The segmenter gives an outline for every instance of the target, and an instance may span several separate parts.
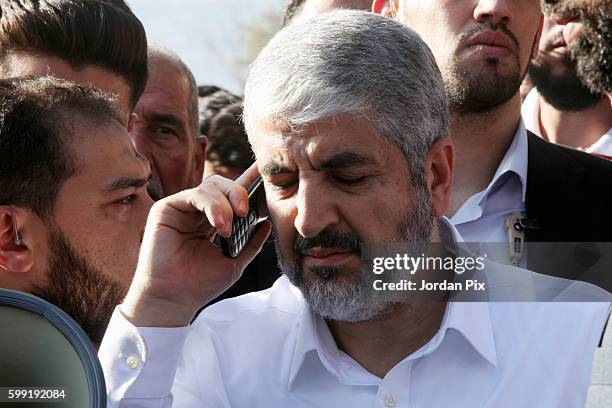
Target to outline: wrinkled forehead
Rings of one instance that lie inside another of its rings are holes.
[[[298,126],[292,126],[269,120],[258,120],[252,128],[250,138],[257,161],[261,165],[269,161],[276,161],[288,164],[315,166],[333,159],[341,160],[355,164],[376,163],[383,164],[392,149],[400,149],[386,139],[377,134],[370,120],[359,116],[339,115],[334,117],[323,119],[314,123]]]

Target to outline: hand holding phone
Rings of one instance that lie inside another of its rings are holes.
[[[246,267],[261,249],[271,229],[268,221],[259,222],[266,216],[255,202],[261,203],[262,197],[254,192],[263,192],[255,181],[259,175],[255,164],[234,181],[218,176],[213,176],[206,179],[196,188],[183,191],[156,202],[149,214],[135,275],[128,293],[121,306],[121,311],[128,320],[139,327],[180,327],[188,325],[197,311],[237,281]],[[212,239],[216,235],[230,238],[233,231],[235,236],[235,250],[242,249],[239,255],[233,257],[225,256]],[[250,228],[242,228],[243,235],[237,236],[238,228],[232,228],[232,224],[244,224],[235,218],[239,215],[255,222],[248,224]],[[246,209],[248,201],[252,202],[250,212]],[[255,219],[251,214],[255,208]],[[249,245],[244,245],[250,237]],[[246,190],[250,186],[251,194]]]
[[[239,255],[250,239],[259,223],[270,217],[266,205],[265,194],[262,179],[260,175],[247,189],[249,197],[249,208],[247,217],[234,217],[232,225],[232,235],[228,238],[217,236],[219,244],[224,255],[231,258],[235,258]]]

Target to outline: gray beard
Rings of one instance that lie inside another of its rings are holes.
[[[299,260],[299,254],[294,253],[295,264],[291,267],[286,261],[276,241],[276,250],[281,271],[288,277],[292,284],[299,288],[311,310],[326,319],[347,322],[357,322],[382,319],[399,305],[410,300],[410,295],[408,291],[404,292],[405,297],[400,299],[396,296],[390,297],[373,289],[373,281],[382,278],[373,273],[369,264],[362,262],[362,267],[360,271],[350,271],[354,278],[347,282],[340,282],[336,277],[338,271],[332,268],[318,268],[312,271],[318,276],[314,282],[306,281]],[[434,222],[431,198],[426,187],[415,184],[415,201],[404,218],[398,223],[396,239],[394,243],[399,245],[408,256],[419,256],[427,251],[431,240]],[[391,281],[397,277],[389,277]]]

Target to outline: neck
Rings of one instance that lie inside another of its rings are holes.
[[[518,92],[511,100],[487,112],[481,113],[468,113],[452,112],[451,123],[451,134],[456,150],[456,162],[452,185],[451,202],[448,215],[452,217],[468,198],[484,189],[491,181],[501,161],[512,142],[520,120],[520,97]]]
[[[539,97],[539,121],[542,137],[553,143],[584,150],[598,141],[600,137],[608,131],[612,125],[612,109],[610,109],[610,103],[608,98],[604,97],[595,105],[589,108],[579,111],[560,111],[555,108],[546,102],[543,98]]]
[[[428,342],[440,328],[447,302],[437,303],[400,303],[396,309],[380,320],[352,323],[333,321],[327,322],[331,332],[339,348],[350,356],[370,372],[382,378],[396,365]]]

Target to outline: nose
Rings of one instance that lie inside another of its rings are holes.
[[[149,212],[154,203],[154,200],[147,194],[145,195],[144,210],[144,218],[146,222],[146,220]]]
[[[146,158],[152,164],[152,156],[150,148],[150,144],[148,142],[148,138],[146,133],[137,123],[130,134],[134,147],[136,151]]]
[[[495,24],[503,23],[504,24],[508,24],[511,18],[509,3],[514,0],[479,0],[474,10],[474,19],[481,24],[487,22]]]
[[[149,213],[151,208],[155,201],[152,199],[148,193],[144,193],[143,196],[142,212],[143,218],[143,225],[145,224]],[[145,161],[143,159],[142,164],[146,167],[145,174],[147,174],[152,171],[152,167],[150,163],[151,162]]]
[[[295,198],[296,202],[296,209],[297,213],[294,221],[294,225],[298,233],[304,237],[311,238],[317,235],[328,226],[338,224],[340,219],[337,206],[332,197],[323,190],[319,188],[315,182],[309,180],[300,182],[297,193]]]
[[[144,129],[137,123],[134,128],[130,134],[131,139],[135,149],[140,155],[146,159],[149,165],[154,177],[153,182],[161,183],[156,178],[158,175],[156,163],[152,148],[151,147],[150,139],[145,129]]]
[[[139,214],[136,221],[143,232],[144,230],[149,212],[154,203],[149,194],[142,194],[142,203]]]

